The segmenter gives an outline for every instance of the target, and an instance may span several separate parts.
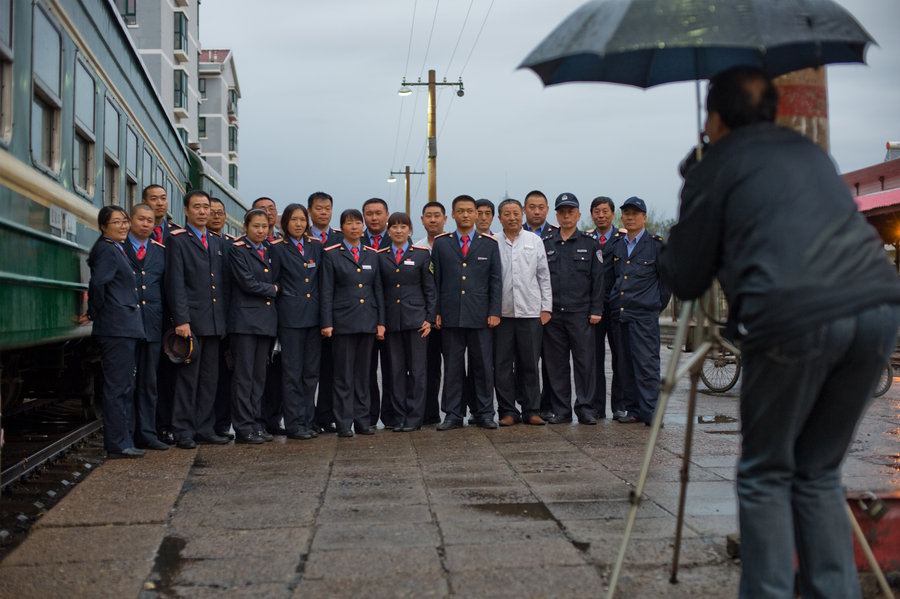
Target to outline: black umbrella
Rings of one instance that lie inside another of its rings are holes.
[[[529,54],[519,67],[533,69],[546,85],[577,81],[600,81],[626,84],[646,88],[667,82],[706,79],[734,65],[759,66],[771,77],[801,69],[835,63],[863,63],[867,45],[875,42],[846,10],[831,0],[593,0],[575,11]]]

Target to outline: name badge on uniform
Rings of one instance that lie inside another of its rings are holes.
[[[550,250],[546,252],[547,256],[549,256],[554,254],[557,252],[554,250]]]
[[[316,264],[314,260],[310,260],[309,262],[304,265],[308,268],[315,268],[316,266]]]
[[[363,264],[365,265],[362,265],[362,270],[371,270],[372,268],[372,266],[367,264]]]
[[[487,261],[489,258],[485,256],[478,256],[477,259],[479,261]]]
[[[404,265],[415,266],[415,262],[412,260],[404,260],[403,263]]]
[[[586,253],[589,251],[586,249],[577,249],[576,252],[579,253]]]

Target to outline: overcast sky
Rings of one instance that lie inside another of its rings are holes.
[[[561,192],[575,193],[585,207],[596,195],[609,195],[618,203],[636,194],[661,216],[676,217],[680,184],[675,167],[696,139],[697,113],[693,83],[668,84],[647,90],[604,83],[576,83],[544,88],[534,72],[515,68],[536,45],[581,4],[583,0],[341,0],[328,2],[305,0],[201,0],[200,39],[203,49],[232,48],[242,95],[239,110],[239,190],[246,202],[264,194],[275,199],[280,208],[295,201],[304,203],[311,192],[323,189],[335,197],[335,220],[341,209],[360,206],[369,197],[384,197],[392,211],[404,209],[404,179],[386,183],[390,170],[425,170],[427,88],[418,86],[410,96],[397,96],[402,77],[427,80],[427,69],[436,68],[438,80],[464,81],[465,97],[458,98],[453,87],[438,88],[437,195],[446,206],[459,193],[498,201],[506,196],[521,199],[532,188],[542,189],[551,201]],[[900,3],[896,0],[840,0],[880,44],[869,48],[867,65],[835,65],[827,68],[832,153],[842,173],[883,161],[887,139],[900,140]],[[412,213],[419,214],[428,197],[426,176],[412,176]]]

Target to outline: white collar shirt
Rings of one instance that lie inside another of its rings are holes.
[[[501,316],[516,318],[538,318],[541,311],[552,311],[552,296],[550,276],[543,242],[537,234],[522,230],[511,241],[503,231],[495,235],[499,246],[502,269],[502,293]]]

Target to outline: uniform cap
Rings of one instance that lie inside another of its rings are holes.
[[[636,196],[632,196],[623,202],[621,208],[623,209],[626,207],[631,206],[637,209],[646,214],[647,210],[645,202],[640,198]]]
[[[555,204],[555,210],[565,206],[569,206],[579,208],[579,202],[577,198],[574,194],[568,193],[564,193],[559,195],[556,199]]]
[[[165,334],[163,338],[163,349],[170,361],[175,364],[189,363],[194,349],[194,340],[193,336],[186,338],[180,336],[176,334],[174,329],[169,329]]]

